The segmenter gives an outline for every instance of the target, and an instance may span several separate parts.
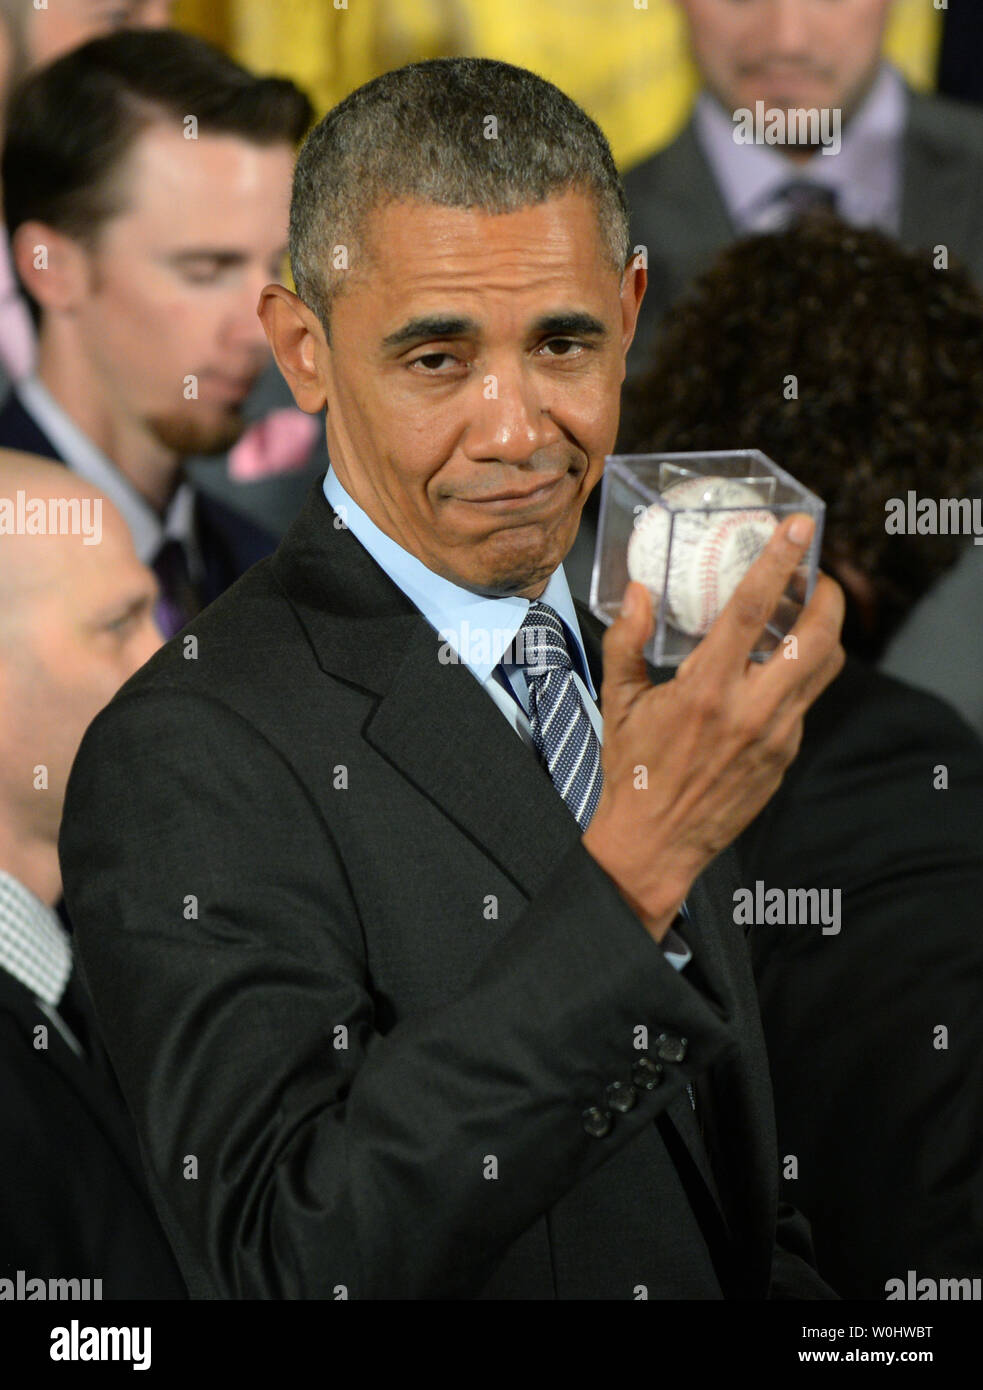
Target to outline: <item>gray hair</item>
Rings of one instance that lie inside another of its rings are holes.
[[[299,155],[294,175],[289,240],[293,274],[299,297],[314,311],[328,334],[330,309],[346,270],[334,264],[336,248],[345,248],[348,264],[354,260],[369,214],[383,204],[406,199],[497,214],[515,211],[573,189],[594,195],[603,245],[617,273],[623,273],[629,256],[629,217],[624,191],[606,138],[593,120],[571,99],[550,82],[522,68],[489,59],[467,57],[426,60],[383,75],[352,92],[311,130]]]

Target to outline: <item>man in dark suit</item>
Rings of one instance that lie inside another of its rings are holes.
[[[832,6],[789,0],[778,15],[769,0],[747,0],[744,4],[679,0],[687,22],[691,50],[705,86],[687,126],[671,145],[631,169],[625,176],[634,245],[645,246],[650,281],[628,367],[633,378],[642,372],[662,314],[687,286],[735,236],[778,229],[815,203],[831,206],[847,223],[876,227],[931,257],[940,245],[961,258],[983,284],[983,114],[956,101],[915,93],[881,56],[883,32],[893,0],[843,0]],[[842,113],[839,144],[820,150],[789,144],[736,143],[734,111],[754,111],[759,100],[767,111],[792,108]]]
[[[110,496],[129,523],[137,552],[157,572],[163,595],[157,618],[168,636],[274,546],[273,536],[223,502],[202,496],[183,475],[185,455],[222,452],[246,427],[239,408],[270,357],[254,310],[259,291],[283,265],[293,148],[309,120],[309,102],[290,82],[256,78],[203,41],[171,31],[122,33],[91,41],[30,76],[13,97],[3,158],[4,206],[18,275],[39,320],[38,372],[19,383],[0,414],[0,444],[60,459]]]
[[[18,492],[35,505],[79,508],[80,532],[12,533],[5,519],[0,532],[0,1093],[4,1100],[0,1131],[0,1275],[7,1297],[32,1296],[31,1280],[78,1280],[76,1298],[185,1298],[186,1291],[148,1195],[133,1127],[93,1018],[91,1003],[73,957],[72,939],[55,908],[61,894],[56,839],[69,769],[86,725],[126,678],[161,645],[151,616],[156,587],[153,575],[137,560],[124,520],[95,489],[47,463],[0,450],[0,508],[16,507]]]
[[[404,67],[355,92],[311,132],[296,169],[290,246],[298,294],[270,284],[260,310],[278,361],[302,410],[326,409],[331,470],[277,550],[192,623],[197,659],[166,647],[91,727],[73,771],[60,847],[67,895],[104,1035],[140,1133],[155,1202],[194,1297],[828,1298],[799,1217],[777,1203],[777,1167],[766,1064],[745,944],[733,917],[737,881],[728,844],[773,792],[798,743],[804,709],[841,666],[842,595],[825,577],[798,624],[799,661],[749,665],[746,655],[809,540],[805,518],[785,523],[718,624],[673,680],[653,687],[641,653],[652,623],[646,590],[629,585],[624,613],[604,638],[603,726],[593,696],[602,680],[598,626],[572,604],[561,564],[616,430],[619,390],[645,276],[630,260],[624,199],[604,136],[576,105],[534,74],[487,60],[454,58]],[[502,140],[481,138],[494,111],[509,113]],[[414,139],[408,146],[395,113],[414,111]]]

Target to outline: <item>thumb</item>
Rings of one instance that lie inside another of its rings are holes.
[[[643,652],[653,627],[652,598],[646,586],[638,582],[629,582],[626,588],[619,617],[610,625],[603,639],[603,683],[602,696],[605,718],[620,713],[621,707],[635,698],[640,686],[651,687]]]

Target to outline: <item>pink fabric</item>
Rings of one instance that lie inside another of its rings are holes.
[[[36,339],[32,320],[27,305],[20,293],[11,262],[9,241],[0,229],[0,360],[12,382],[17,383],[33,371],[36,357]]]
[[[310,460],[318,435],[320,420],[293,407],[286,407],[272,412],[250,428],[228,454],[228,475],[235,481],[252,481],[301,468]]]

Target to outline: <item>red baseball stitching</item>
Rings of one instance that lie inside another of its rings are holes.
[[[719,569],[712,567],[712,562],[720,560],[723,543],[731,534],[736,526],[745,525],[752,521],[775,520],[770,512],[747,510],[732,514],[717,526],[706,546],[700,566],[701,626],[701,636],[705,633],[711,624],[710,612],[717,607]]]

